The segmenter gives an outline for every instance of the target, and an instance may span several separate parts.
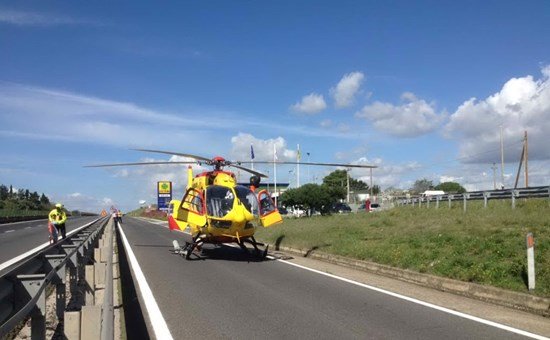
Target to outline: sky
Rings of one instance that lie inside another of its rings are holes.
[[[175,165],[104,169],[82,167],[91,164],[159,160],[182,160],[186,158],[134,152],[131,148],[152,148],[249,162],[251,144],[257,160],[272,160],[274,145],[280,160],[296,161],[299,143],[303,161],[374,164],[373,183],[385,188],[410,188],[415,180],[425,178],[435,182],[456,181],[470,190],[492,189],[494,184],[513,187],[525,130],[529,137],[529,185],[550,185],[550,43],[550,2],[542,1],[177,1],[171,2],[107,1],[0,1],[0,183],[43,193],[73,209],[96,211],[114,205],[126,211],[136,208],[142,199],[154,204],[157,180],[173,180],[176,196],[181,195],[186,181],[185,167]],[[300,183],[319,182],[334,168],[300,166]],[[298,185],[297,169],[293,166],[277,166],[277,181]],[[351,170],[352,177],[369,181],[368,170]],[[501,179],[500,131],[504,144],[504,184]],[[271,177],[266,181],[273,182],[274,168],[255,166]],[[238,172],[242,182],[249,176]]]

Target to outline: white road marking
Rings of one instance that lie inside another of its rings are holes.
[[[16,231],[14,230],[9,230],[5,231],[5,233],[8,233]]]
[[[543,340],[550,340],[549,338],[539,335],[518,329],[495,322],[453,310],[426,302],[402,295],[389,291],[352,280],[335,275],[324,272],[297,264],[268,255],[267,258],[293,266],[319,274],[359,286],[385,294],[417,304],[467,319],[487,325],[531,338]],[[239,248],[237,245],[231,244],[224,244],[230,247]],[[168,229],[168,225],[160,225]],[[161,224],[148,221],[148,222],[159,225]]]
[[[293,266],[319,274],[359,286],[385,294],[401,299],[418,304],[447,313],[467,319],[511,332],[535,339],[544,339],[549,340],[549,338],[539,335],[518,329],[495,322],[487,320],[467,314],[419,300],[382,289],[355,281],[331,274],[314,269],[270,256],[268,258]]]
[[[147,282],[135,255],[124,233],[123,229],[119,223],[116,223],[120,232],[125,249],[126,249],[131,268],[134,273],[142,298],[145,303],[145,307],[155,334],[156,339],[173,339],[166,323],[159,308],[157,303]]]
[[[0,265],[0,271],[10,266],[31,255],[36,252],[45,248],[50,245],[49,241],[48,241],[16,257],[1,264]],[[67,233],[67,236],[69,236],[92,224],[98,220],[100,219],[97,219],[80,227]]]
[[[43,218],[45,219],[32,220],[16,222],[13,222],[0,224],[0,227],[3,226],[13,225],[25,223],[34,222],[39,222],[44,223],[42,222],[47,221],[47,218]]]
[[[23,229],[29,229],[33,227],[28,226],[30,227],[26,227]]]

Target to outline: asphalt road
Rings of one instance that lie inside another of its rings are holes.
[[[140,265],[173,338],[237,338],[364,339],[519,339],[520,335],[385,294],[333,278],[292,266],[277,260],[256,261],[242,253],[240,249],[226,246],[204,250],[204,258],[190,261],[171,253],[172,240],[177,239],[182,243],[180,234],[154,224],[137,219],[125,218],[122,228]]]
[[[1,264],[38,246],[48,241],[47,219],[12,223],[4,224],[0,224],[0,264]],[[66,233],[98,218],[96,215],[89,217],[83,217],[69,218],[66,223]]]

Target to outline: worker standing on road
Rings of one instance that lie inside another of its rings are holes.
[[[59,235],[60,233],[63,240],[66,238],[66,230],[65,223],[67,219],[67,216],[63,208],[63,204],[58,203],[54,206],[56,207],[49,214],[49,222],[53,224],[57,230]]]

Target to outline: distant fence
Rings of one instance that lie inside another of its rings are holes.
[[[496,199],[510,199],[512,208],[515,208],[516,200],[524,198],[546,198],[550,199],[550,186],[540,186],[538,187],[533,187],[512,189],[477,191],[458,194],[449,194],[429,196],[423,197],[419,196],[406,198],[402,197],[397,198],[395,202],[397,206],[402,206],[409,205],[421,207],[424,205],[428,207],[433,206],[438,209],[442,201],[443,202],[447,202],[450,208],[453,201],[462,201],[463,203],[464,210],[466,210],[467,204],[468,201],[479,200],[484,200],[484,207],[488,207],[488,201]]]

